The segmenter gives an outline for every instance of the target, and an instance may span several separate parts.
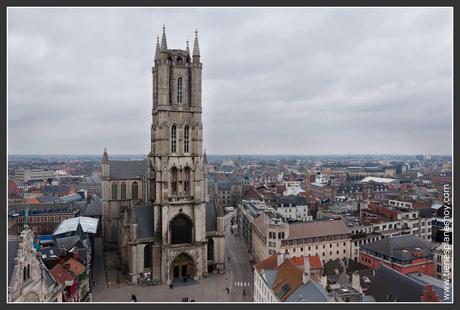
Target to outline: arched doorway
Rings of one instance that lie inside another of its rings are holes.
[[[171,244],[179,244],[192,243],[193,227],[192,220],[188,217],[183,214],[179,214],[171,220]]]
[[[192,278],[193,280],[195,273],[195,268],[193,259],[188,255],[184,253],[178,255],[173,261],[171,265],[171,273],[172,279],[183,279]]]

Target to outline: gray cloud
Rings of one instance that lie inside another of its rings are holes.
[[[280,154],[369,153],[417,153],[448,154],[452,152],[452,10],[448,8],[264,8],[210,8],[178,9],[98,8],[34,9],[8,8],[8,144],[10,153],[100,153],[105,146],[112,153],[147,153],[149,149],[151,114],[151,70],[156,39],[164,22],[167,27],[168,45],[172,48],[185,48],[185,41],[193,38],[195,27],[199,29],[200,45],[204,67],[203,78],[203,118],[207,153],[276,153]]]

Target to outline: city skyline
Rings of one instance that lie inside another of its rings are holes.
[[[56,9],[8,9],[8,145],[10,154],[101,154],[105,146],[110,154],[148,153],[151,116],[151,75],[156,37],[165,23],[168,36],[168,45],[185,49],[187,38],[192,42],[195,28],[199,30],[203,69],[204,144],[208,154],[320,155],[325,154],[423,154],[444,155],[452,153],[452,10],[448,8],[428,9],[396,9],[392,8],[330,9],[316,8],[294,9],[170,9]]]

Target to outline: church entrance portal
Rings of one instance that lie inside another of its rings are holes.
[[[193,279],[195,274],[195,269],[193,260],[189,255],[185,254],[180,254],[180,255],[176,257],[172,263],[171,269],[172,273],[174,279],[185,279],[189,278]]]

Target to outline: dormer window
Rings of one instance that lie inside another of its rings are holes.
[[[182,79],[180,76],[177,81],[177,103],[182,103]]]

